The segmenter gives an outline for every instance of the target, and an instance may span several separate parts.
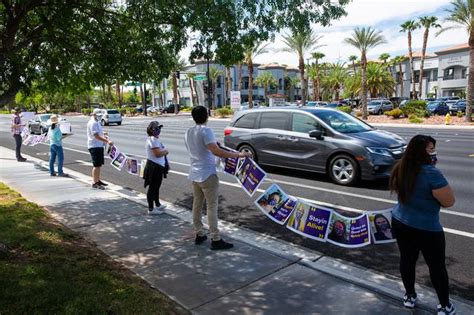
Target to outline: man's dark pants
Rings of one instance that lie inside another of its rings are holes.
[[[12,136],[14,137],[16,144],[16,149],[15,147],[16,155],[16,159],[19,160],[20,160],[24,158],[21,156],[21,150],[22,140],[21,135],[18,134],[17,136],[16,134]]]

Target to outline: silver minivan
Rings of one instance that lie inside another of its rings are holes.
[[[95,109],[94,112],[98,114],[97,115],[98,119],[104,127],[104,125],[110,125],[108,124],[114,123],[118,125],[121,125],[122,121],[122,116],[118,110],[116,109]]]
[[[259,164],[328,174],[335,183],[342,185],[354,185],[359,179],[370,180],[389,177],[392,167],[396,161],[402,157],[406,147],[406,142],[399,136],[389,132],[377,129],[353,116],[338,110],[326,108],[297,108],[293,107],[285,108],[264,108],[237,112],[232,119],[229,126],[224,129],[224,144],[233,149],[250,152],[254,160]]]

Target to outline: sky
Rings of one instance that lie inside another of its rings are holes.
[[[382,32],[388,43],[376,47],[369,51],[368,59],[377,59],[381,53],[389,53],[392,57],[407,54],[408,50],[407,37],[406,33],[400,32],[400,24],[410,19],[416,19],[421,16],[437,16],[440,24],[444,26],[449,25],[442,21],[447,15],[446,9],[451,7],[450,0],[353,0],[346,8],[347,15],[333,22],[331,26],[325,27],[314,25],[313,29],[315,33],[323,36],[319,43],[325,46],[316,49],[326,55],[322,62],[347,62],[350,55],[360,56],[359,51],[343,42],[345,38],[350,37],[355,27],[370,26]],[[436,30],[430,30],[428,42],[428,52],[433,52],[443,48],[467,42],[468,38],[467,32],[463,29],[459,29],[445,32],[435,37]],[[281,35],[277,35],[275,41],[269,44],[269,53],[258,56],[254,62],[259,63],[266,63],[273,62],[295,66],[298,65],[297,55],[291,53],[278,51],[284,47],[281,40]],[[423,29],[418,29],[413,34],[413,51],[421,50],[423,38]],[[189,48],[182,51],[181,56],[188,60]],[[309,54],[304,58],[310,58]]]

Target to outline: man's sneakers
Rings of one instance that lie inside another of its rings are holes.
[[[20,158],[16,160],[19,162],[25,162],[27,159],[23,157]]]
[[[214,241],[211,242],[211,250],[225,250],[233,248],[233,244],[231,243],[226,242],[222,239],[221,239],[217,241],[212,240]]]
[[[437,314],[439,315],[443,315],[450,314],[448,315],[455,314],[456,314],[456,310],[454,305],[450,300],[449,303],[447,306],[443,307],[439,304],[438,303],[437,310]]]
[[[70,177],[68,174],[64,173],[60,173],[56,175],[60,177],[65,177],[66,178]]]
[[[206,241],[207,240],[207,236],[206,235],[202,235],[202,236],[197,234],[195,240],[195,245],[199,245]]]
[[[97,183],[102,186],[107,186],[109,185],[105,183],[100,180],[97,182]]]
[[[162,205],[164,204],[161,205],[150,210],[149,208],[148,213],[150,215],[160,215],[165,213],[164,209],[166,208],[166,205]]]
[[[97,183],[92,184],[92,188],[98,189],[101,190],[105,190],[105,187],[101,185],[97,182]]]
[[[406,307],[411,309],[415,307],[417,299],[417,297],[416,293],[414,294],[405,294],[403,300],[403,305]]]

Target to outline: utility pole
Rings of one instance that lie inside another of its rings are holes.
[[[207,87],[208,111],[208,115],[211,116],[211,111],[212,103],[211,94],[212,84],[210,76],[210,69],[209,50],[209,46],[207,45],[206,59],[207,61],[207,69],[206,73],[207,79]]]

